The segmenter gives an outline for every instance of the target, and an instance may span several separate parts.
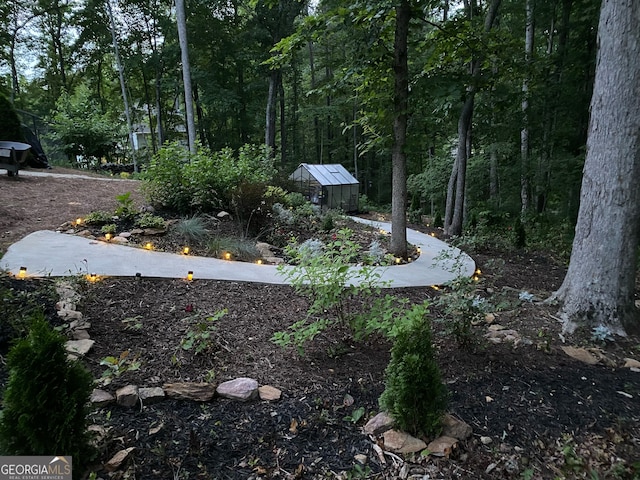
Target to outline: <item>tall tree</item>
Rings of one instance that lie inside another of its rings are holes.
[[[569,269],[562,285],[552,298],[560,301],[564,330],[571,333],[578,326],[594,327],[603,325],[616,334],[623,335],[640,330],[640,314],[634,303],[637,252],[640,228],[640,190],[637,184],[640,175],[640,64],[637,60],[640,55],[640,3],[636,0],[603,0],[598,31],[597,67],[592,101],[586,160],[584,165],[580,205]]]
[[[470,68],[471,72],[470,84],[468,85],[466,95],[458,121],[458,139],[454,163],[448,186],[445,214],[445,232],[450,235],[461,235],[463,226],[467,169],[467,163],[469,155],[470,138],[475,98],[478,88],[478,84],[482,71],[482,65],[485,52],[480,52],[472,59]],[[501,0],[491,0],[484,21],[484,34],[488,33],[493,26],[497,16]],[[473,5],[469,5],[469,18],[473,17]]]
[[[530,202],[529,195],[529,166],[530,160],[529,129],[530,77],[530,66],[533,53],[534,39],[534,0],[525,0],[526,20],[525,43],[525,72],[522,87],[522,101],[521,106],[523,121],[521,132],[521,142],[520,146],[521,152],[521,215],[523,219],[528,211]]]
[[[184,0],[176,0],[176,15],[179,41],[181,53],[184,91],[185,107],[189,148],[191,153],[196,153],[196,135],[193,105],[193,93],[191,79],[191,69],[190,65],[185,10]]]
[[[401,0],[396,7],[396,19],[393,62],[394,80],[394,89],[393,108],[394,112],[393,127],[394,140],[392,151],[392,228],[390,250],[396,257],[407,258],[406,233],[407,181],[405,148],[406,144],[408,111],[408,98],[409,94],[408,81],[409,76],[408,65],[408,45],[409,27],[411,16],[411,7],[408,0]]]
[[[127,129],[129,137],[129,143],[132,154],[132,159],[135,173],[139,172],[137,164],[133,138],[133,129],[127,92],[124,75],[124,71],[123,66],[119,52],[116,29],[114,17],[111,5],[111,0],[107,0],[106,3],[108,16],[109,16],[114,51],[121,89],[124,107],[124,111],[127,125]]]

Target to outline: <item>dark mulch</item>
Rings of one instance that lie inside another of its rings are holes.
[[[127,351],[142,362],[139,370],[125,372],[104,388],[112,391],[123,385],[155,386],[174,381],[221,381],[245,375],[283,390],[281,401],[238,403],[217,398],[207,404],[171,400],[130,410],[115,406],[94,409],[90,421],[108,428],[94,469],[101,478],[184,479],[309,478],[460,478],[464,479],[559,478],[640,478],[640,374],[621,367],[624,357],[640,358],[640,338],[593,344],[587,331],[562,340],[553,305],[517,302],[519,292],[527,291],[542,299],[559,286],[565,272],[564,266],[546,254],[512,250],[484,250],[473,254],[483,273],[475,293],[504,308],[495,312],[496,323],[516,330],[529,341],[516,346],[487,344],[485,323],[472,328],[473,347],[460,349],[434,305],[431,312],[438,363],[450,393],[450,411],[473,426],[474,434],[447,458],[408,456],[405,463],[388,454],[383,465],[360,428],[378,409],[377,400],[383,389],[383,373],[389,359],[390,344],[378,337],[356,344],[341,330],[320,335],[302,358],[294,350],[277,348],[270,340],[273,333],[304,317],[309,302],[285,286],[197,280],[189,283],[180,280],[111,278],[80,288],[85,298],[79,307],[91,324],[90,334],[97,344],[84,361],[98,379],[103,373],[100,359]],[[4,186],[6,220],[4,241],[15,240],[18,233],[32,231],[45,224],[51,228],[75,217],[77,196],[81,194],[88,204],[102,185],[113,192],[133,184],[104,182],[26,179]],[[225,308],[229,311],[217,321],[212,350],[200,355],[179,346],[191,325]],[[616,365],[585,365],[564,355],[563,345],[598,346]],[[108,473],[100,466],[118,450],[135,446],[131,461],[114,473]],[[38,217],[28,205],[43,202],[66,207],[66,218]],[[394,293],[417,303],[440,294],[431,288],[395,289]],[[356,469],[355,454],[368,455],[368,466]],[[38,188],[38,201],[26,202],[30,187]],[[364,417],[353,423],[353,412],[362,406]],[[55,200],[56,190],[62,188],[68,200]],[[51,307],[51,301],[43,296],[41,302]],[[38,289],[51,280],[38,281]]]

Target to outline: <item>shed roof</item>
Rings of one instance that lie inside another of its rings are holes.
[[[306,181],[313,177],[319,183],[324,186],[346,185],[359,184],[358,180],[354,177],[340,164],[311,164],[303,163],[291,174],[290,179],[297,181]]]

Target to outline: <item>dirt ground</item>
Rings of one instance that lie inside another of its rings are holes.
[[[127,384],[149,387],[172,382],[218,382],[246,376],[283,390],[281,401],[240,403],[217,398],[207,403],[172,400],[133,409],[112,406],[94,409],[90,421],[106,427],[106,436],[100,445],[100,457],[93,468],[101,478],[184,479],[310,478],[551,479],[559,478],[640,479],[640,373],[623,367],[626,358],[640,359],[640,338],[604,342],[591,341],[590,331],[564,339],[553,306],[541,303],[561,282],[566,268],[544,252],[483,250],[472,253],[482,273],[475,294],[496,306],[493,317],[472,326],[470,347],[459,347],[435,305],[431,309],[437,358],[450,395],[449,411],[473,427],[472,437],[460,442],[448,457],[384,455],[384,463],[373,448],[374,440],[361,431],[365,422],[379,410],[377,400],[384,387],[384,370],[388,362],[390,345],[379,337],[356,343],[340,330],[320,335],[303,357],[270,341],[272,334],[303,318],[309,303],[287,286],[211,281],[112,278],[83,286],[80,310],[91,324],[90,335],[97,343],[84,361],[98,379],[105,370],[100,359],[126,352],[141,363],[140,369],[124,372],[104,388],[110,391]],[[0,251],[29,232],[58,225],[94,210],[114,208],[116,195],[130,190],[142,204],[136,182],[20,177],[17,181],[0,176]],[[180,347],[190,328],[226,308],[226,314],[216,321],[210,348],[201,354]],[[389,292],[413,302],[436,301],[441,292],[430,288],[408,288]],[[490,322],[517,331],[517,342],[494,344],[486,340]],[[562,348],[569,346],[593,348],[600,361],[590,366],[568,356]],[[135,446],[131,460],[113,473],[100,466],[119,450]],[[366,455],[366,465],[358,465],[355,455]],[[523,292],[533,295],[532,301],[519,299]],[[355,411],[361,408],[365,415],[356,420]]]

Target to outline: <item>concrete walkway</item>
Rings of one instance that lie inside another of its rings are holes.
[[[17,275],[21,267],[27,267],[27,276],[65,276],[94,273],[100,276],[134,276],[138,273],[144,277],[185,278],[188,271],[193,271],[193,279],[211,279],[278,284],[287,283],[274,265],[263,265],[165,253],[118,245],[52,231],[37,231],[10,246],[0,261],[0,268]],[[419,259],[408,264],[381,268],[383,281],[389,281],[391,287],[426,286],[444,284],[459,275],[472,276],[475,269],[475,263],[470,257],[459,250],[435,238],[412,230],[407,230],[407,240],[422,250]],[[390,231],[391,224],[353,218],[381,230]],[[436,257],[445,255],[445,259],[436,261]]]

